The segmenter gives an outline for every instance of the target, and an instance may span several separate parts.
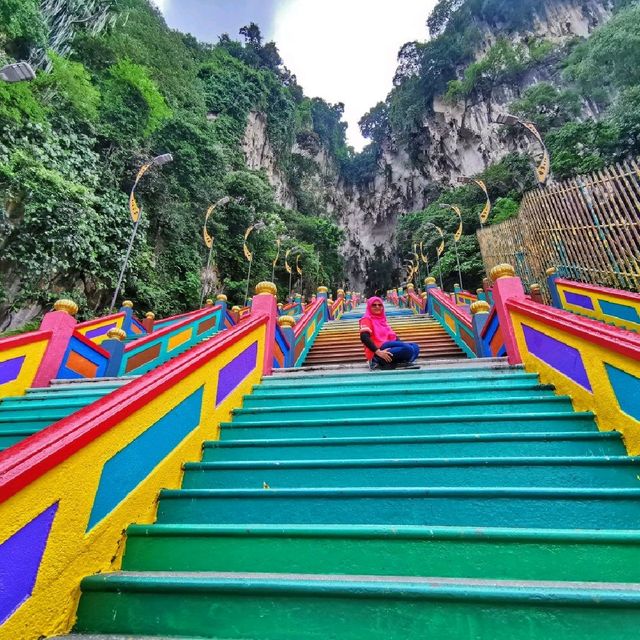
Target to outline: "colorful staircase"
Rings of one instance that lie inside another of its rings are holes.
[[[332,364],[365,363],[363,346],[359,338],[359,320],[366,309],[366,305],[361,305],[352,311],[344,314],[341,320],[325,323],[305,361],[305,366]],[[438,322],[426,315],[416,316],[410,309],[400,309],[386,304],[386,314],[390,325],[402,341],[419,343],[421,350],[421,359],[460,358],[464,357],[463,353]]]
[[[4,397],[0,402],[0,452],[49,426],[55,422],[76,412],[126,384],[138,376],[117,378],[101,378],[70,380],[54,380],[51,387],[29,389],[24,396]]]
[[[570,401],[519,368],[479,360],[444,364],[415,371],[339,374],[334,371],[285,373],[265,379],[222,428],[220,441],[205,443],[202,461],[185,464],[183,489],[161,492],[156,525],[129,527],[122,571],[84,579],[75,637],[174,637],[236,640],[399,639],[428,637],[440,639],[574,639],[635,637],[640,623],[640,459],[627,457],[619,434],[598,432],[592,414],[574,412]]]

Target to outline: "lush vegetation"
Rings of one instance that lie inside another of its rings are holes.
[[[208,255],[201,236],[206,207],[227,195],[231,201],[214,213],[209,230],[214,237],[214,271],[207,274],[207,282],[228,294],[232,303],[243,303],[248,265],[242,253],[243,232],[253,221],[264,220],[268,228],[251,236],[250,243],[255,256],[251,283],[270,278],[277,237],[282,237],[282,251],[275,278],[283,295],[288,287],[288,276],[283,267],[283,251],[294,246],[301,251],[305,290],[309,294],[318,284],[341,284],[344,269],[338,251],[342,233],[314,196],[305,191],[304,173],[314,170],[290,151],[296,139],[324,144],[339,161],[348,162],[350,152],[345,145],[341,106],[308,99],[281,60],[274,43],[263,43],[258,26],[250,24],[241,31],[242,43],[224,35],[214,47],[168,29],[159,13],[145,0],[111,0],[96,11],[96,0],[79,0],[71,4],[62,20],[37,0],[0,0],[0,62],[44,56],[37,80],[28,84],[0,84],[0,181],[5,211],[0,221],[1,272],[0,311],[50,301],[65,294],[74,298],[86,313],[98,312],[108,306],[132,229],[126,201],[137,170],[146,160],[163,153],[173,153],[174,163],[149,171],[137,189],[144,213],[126,276],[123,296],[134,300],[137,308],[168,315],[198,306],[201,294],[201,271]],[[281,166],[296,187],[298,211],[277,205],[273,189],[263,173],[247,170],[241,145],[250,111],[266,113],[268,134]]]
[[[541,3],[531,1],[507,2],[500,0],[440,0],[427,23],[434,38],[426,43],[407,43],[400,52],[394,89],[386,101],[376,106],[361,122],[362,131],[377,145],[386,137],[392,136],[406,144],[418,168],[423,160],[418,155],[423,118],[429,114],[435,97],[440,96],[453,103],[486,98],[500,85],[516,86],[529,71],[541,68],[549,79],[530,86],[508,107],[511,112],[535,123],[543,135],[551,154],[553,176],[558,179],[596,170],[609,164],[640,153],[640,6],[637,0],[621,0],[613,4],[617,12],[612,19],[583,41],[575,40],[560,48],[538,38],[510,38],[511,33],[527,31]],[[480,190],[473,186],[446,190],[426,210],[405,216],[400,223],[399,244],[405,248],[425,237],[429,221],[445,227],[451,235],[457,227],[455,216],[437,206],[442,203],[459,203],[465,213],[465,233],[473,235],[462,240],[459,247],[465,284],[473,287],[478,283],[481,271],[475,232],[479,224],[477,215],[484,202]],[[516,215],[522,194],[532,186],[531,161],[512,155],[482,174],[494,198],[494,209],[489,224],[497,223]],[[483,27],[504,34],[482,57],[475,59]],[[450,284],[456,281],[455,254],[449,249],[440,264],[444,277]],[[433,252],[438,240],[431,230],[428,241]]]

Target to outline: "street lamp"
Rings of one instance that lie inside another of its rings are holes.
[[[289,265],[288,260],[289,256],[292,252],[299,251],[299,248],[294,246],[294,247],[288,249],[285,253],[285,268],[289,276],[289,297],[292,297],[292,275],[293,271],[291,265]]]
[[[441,290],[444,290],[443,285],[442,272],[440,268],[440,258],[444,251],[445,245],[444,234],[443,230],[432,222],[426,222],[425,228],[431,227],[435,229],[438,233],[440,238],[440,242],[436,249],[437,256],[436,267],[439,273],[440,286]],[[425,256],[426,260],[428,265],[428,257]]]
[[[203,229],[203,239],[206,246],[209,249],[207,263],[205,271],[208,274],[210,267],[212,255],[213,242],[213,238],[209,233],[207,229],[207,224],[210,217],[216,209],[229,203],[231,199],[229,196],[224,196],[218,200],[215,204],[211,205],[206,211]],[[206,293],[204,280],[203,284],[200,302],[201,307]]]
[[[21,61],[16,63],[10,64],[5,66],[0,69],[0,79],[8,83],[17,83],[35,80],[36,75],[31,66],[26,62]]]
[[[173,161],[173,156],[170,154],[162,154],[154,158],[142,166],[138,172],[130,193],[129,202],[129,209],[134,225],[127,250],[120,273],[118,282],[111,303],[109,313],[114,309],[124,276],[137,232],[141,217],[141,209],[136,200],[135,195],[135,191],[138,184],[144,175],[153,167],[160,167]]]
[[[440,207],[442,209],[447,209],[453,211],[457,216],[459,221],[459,225],[454,235],[454,244],[459,280],[460,288],[463,289],[462,281],[460,263],[459,259],[458,244],[462,236],[463,229],[462,214],[460,208],[456,205],[445,204],[441,204]]]
[[[243,251],[245,256],[249,263],[247,281],[246,289],[245,291],[244,306],[246,307],[248,296],[250,277],[253,258],[253,253],[249,250],[248,241],[249,237],[254,230],[258,231],[266,228],[266,224],[262,221],[261,221],[249,226],[245,232],[244,237]]]
[[[543,155],[542,159],[536,169],[536,177],[540,187],[545,186],[550,174],[550,155],[544,141],[542,136],[533,123],[522,120],[510,114],[499,114],[495,120],[496,123],[510,126],[519,125],[527,129],[530,133],[542,147]]]
[[[485,182],[479,179],[474,179],[466,177],[458,177],[458,182],[462,184],[469,184],[474,183],[482,190],[485,195],[486,199],[485,205],[479,216],[481,229],[487,221],[492,209],[492,205],[488,190]]]

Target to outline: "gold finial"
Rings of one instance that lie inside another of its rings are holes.
[[[112,328],[107,333],[107,338],[109,339],[121,341],[126,338],[126,333],[124,330],[117,328]]]
[[[257,284],[255,288],[255,292],[257,295],[262,294],[270,294],[276,297],[277,293],[277,288],[275,284],[271,282],[265,281]]]
[[[478,300],[470,305],[470,310],[472,315],[481,314],[485,314],[489,313],[490,309],[489,303],[483,300]]]
[[[426,299],[428,294],[426,293],[428,292],[422,292],[421,297],[424,299]]]
[[[555,267],[551,267],[546,270],[546,274],[547,276],[551,276],[556,274],[556,269]]]
[[[485,292],[483,288],[482,288],[478,288],[476,292],[478,295],[486,293]]]
[[[131,308],[133,308],[133,302],[129,300],[125,300],[122,304],[122,307]]]
[[[156,319],[155,318],[155,313],[151,312],[147,312],[145,315],[146,318],[152,320]]]
[[[223,302],[227,302],[228,299],[226,295],[221,293],[216,296],[216,300],[219,301]],[[207,302],[209,302],[208,300]]]
[[[515,277],[515,270],[512,265],[506,264],[499,264],[492,269],[490,273],[490,277],[494,282],[499,279],[510,277]]]
[[[427,277],[424,282],[427,286],[436,284],[436,279],[433,277]]]
[[[410,291],[411,291],[415,290],[415,286],[411,283],[408,283],[407,286],[407,290]]]
[[[338,289],[337,291],[337,295],[340,296],[344,296],[345,294],[345,293],[344,289]]]
[[[296,323],[295,319],[291,316],[286,315],[284,316],[279,317],[277,321],[280,327],[288,327],[293,328],[296,324]]]
[[[232,307],[232,312],[238,313],[241,309],[241,307],[236,305]]]
[[[211,298],[207,298],[205,302],[205,307],[212,307],[213,305],[214,304],[212,299]]]
[[[534,283],[535,284],[531,284],[530,288],[531,292],[540,292],[541,288],[542,287],[538,284]]]
[[[55,311],[62,311],[74,317],[78,310],[77,304],[73,301],[69,299],[61,299],[56,301],[53,306]]]
[[[282,309],[284,306],[284,304],[282,303],[277,303],[277,307],[278,309]]]
[[[324,293],[324,294],[328,293],[329,289],[325,286],[320,286],[317,288],[317,292],[320,293]]]
[[[329,304],[333,304],[334,302],[334,301],[330,296],[327,300],[328,305]]]

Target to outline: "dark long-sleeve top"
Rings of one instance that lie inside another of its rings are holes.
[[[375,345],[371,337],[371,333],[368,331],[361,331],[360,336],[361,341],[368,349],[374,353],[378,350],[379,347]]]

